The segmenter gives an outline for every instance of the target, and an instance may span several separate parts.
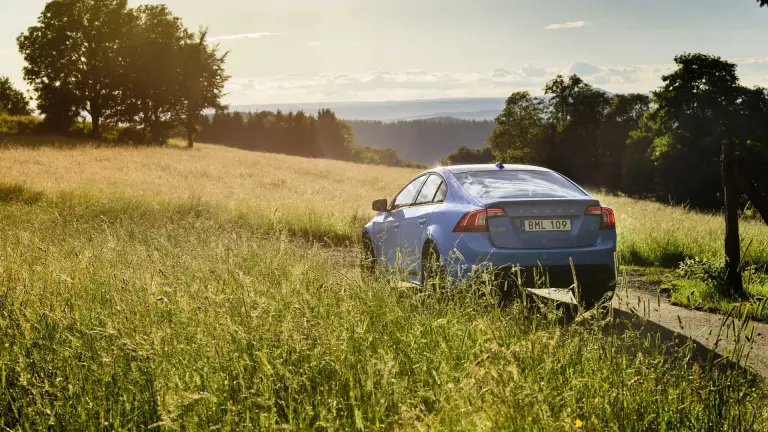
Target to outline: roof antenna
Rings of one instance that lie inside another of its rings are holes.
[[[503,163],[500,161],[495,165],[498,169],[503,170],[505,168]]]

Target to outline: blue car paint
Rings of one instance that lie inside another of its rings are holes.
[[[402,208],[393,212],[379,213],[363,228],[362,234],[370,237],[376,257],[384,264],[384,274],[401,277],[405,280],[417,284],[421,283],[421,258],[424,245],[429,241],[434,243],[440,255],[444,269],[452,279],[461,280],[469,276],[478,268],[489,266],[495,268],[507,266],[533,267],[538,266],[598,265],[615,266],[616,230],[599,230],[595,242],[587,246],[563,248],[508,249],[495,247],[488,232],[456,233],[454,228],[463,215],[470,211],[485,208],[491,202],[478,199],[468,194],[454,176],[454,172],[479,171],[488,171],[499,168],[493,165],[441,167],[425,171],[411,179],[407,184],[424,175],[439,174],[449,188],[444,203]],[[503,170],[537,170],[552,171],[540,167],[513,165],[506,165]],[[578,185],[566,178],[572,184],[585,194],[585,198],[600,203]],[[599,224],[599,217],[594,216],[585,223]],[[530,202],[529,198],[509,201]],[[504,218],[502,223],[509,223],[509,219]],[[399,263],[399,268],[393,268]]]

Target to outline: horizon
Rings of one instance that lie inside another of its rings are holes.
[[[209,27],[209,41],[231,52],[226,66],[231,78],[226,88],[225,102],[231,105],[325,104],[503,98],[520,89],[541,96],[544,84],[557,74],[578,74],[588,83],[614,93],[649,92],[661,86],[661,76],[674,68],[673,56],[685,52],[705,52],[738,64],[742,84],[768,86],[768,60],[761,42],[768,39],[768,13],[759,9],[753,0],[725,2],[718,0],[651,1],[640,4],[617,4],[608,0],[584,0],[578,3],[562,0],[543,4],[529,0],[485,0],[471,4],[456,0],[393,1],[385,3],[348,0],[265,0],[250,5],[237,0],[220,0],[212,11],[203,0],[168,0],[164,2],[129,0],[130,7],[151,3],[165,3],[191,29]],[[46,0],[9,0],[0,5],[0,76],[7,75],[19,88],[28,89],[22,77],[23,60],[17,51],[15,38],[36,22]]]

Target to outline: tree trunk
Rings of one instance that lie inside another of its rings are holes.
[[[92,115],[91,113],[92,119],[92,129],[91,134],[94,139],[99,140],[101,139],[100,127],[100,123],[101,117],[100,113],[93,113]]]
[[[186,111],[186,120],[187,142],[187,148],[194,148],[194,139],[197,123],[199,117],[199,113],[195,111],[194,107],[188,103]]]
[[[725,254],[726,284],[721,289],[721,294],[725,297],[737,297],[742,298],[747,297],[743,287],[740,266],[740,248],[739,225],[739,199],[740,195],[737,185],[733,152],[731,142],[725,141],[722,145],[722,181],[724,194],[726,227],[725,234]]]

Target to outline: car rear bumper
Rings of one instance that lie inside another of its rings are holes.
[[[615,285],[616,277],[614,267],[606,265],[582,265],[572,267],[568,266],[524,267],[507,266],[494,269],[495,280],[524,288],[569,288],[577,284],[583,287],[603,286],[608,287]]]
[[[534,281],[534,269],[544,269],[549,275],[551,287],[566,288],[573,285],[572,266],[576,272],[576,278],[580,285],[610,285],[615,283],[615,255],[616,249],[615,232],[602,232],[596,243],[588,247],[561,249],[501,249],[493,247],[487,234],[462,235],[454,240],[454,247],[450,250],[441,253],[448,274],[459,279],[463,279],[485,268],[491,268],[499,275],[509,274],[512,269],[519,267],[526,280]]]

